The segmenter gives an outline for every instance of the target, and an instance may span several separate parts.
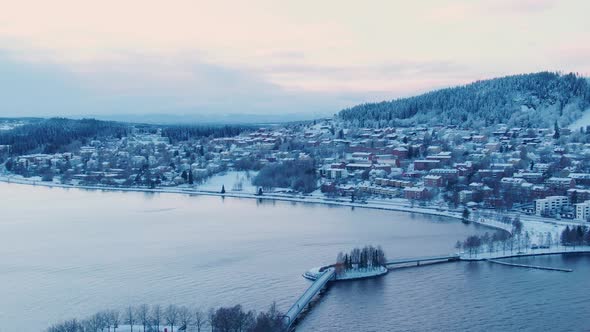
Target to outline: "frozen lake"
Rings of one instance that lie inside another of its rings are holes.
[[[456,240],[488,231],[481,227],[441,218],[386,211],[307,204],[171,194],[127,193],[39,187],[0,183],[0,190],[0,258],[0,331],[40,331],[53,322],[73,317],[82,317],[100,310],[144,303],[197,305],[205,309],[212,306],[240,304],[253,309],[264,309],[274,300],[283,311],[310,285],[301,275],[309,268],[334,261],[337,253],[364,244],[382,245],[389,258],[453,253]],[[584,291],[590,271],[590,256],[578,257],[548,257],[533,259],[534,263],[572,267],[573,273],[524,270],[482,263],[454,263],[394,271],[383,278],[335,284],[299,327],[301,331],[471,330],[584,330],[590,317],[590,292]]]

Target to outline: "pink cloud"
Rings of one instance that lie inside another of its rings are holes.
[[[434,7],[427,11],[425,15],[425,19],[439,23],[449,23],[467,18],[474,10],[473,4],[465,3],[458,3],[451,3],[447,5]]]
[[[496,0],[490,2],[486,7],[491,10],[503,13],[512,13],[516,14],[529,13],[535,13],[542,12],[551,8],[556,5],[557,1],[555,0]]]

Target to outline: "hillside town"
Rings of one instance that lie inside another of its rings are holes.
[[[590,145],[590,129],[547,128],[523,128],[498,125],[478,130],[466,130],[454,126],[357,128],[333,118],[305,123],[270,126],[249,130],[232,137],[203,137],[173,142],[158,129],[148,131],[133,127],[127,136],[92,139],[66,152],[49,154],[37,153],[14,156],[9,145],[0,146],[0,155],[5,173],[24,178],[71,185],[98,185],[118,187],[144,187],[149,188],[198,187],[213,178],[229,174],[248,174],[212,189],[221,192],[282,192],[345,198],[358,202],[371,198],[388,199],[406,199],[414,204],[451,208],[509,210],[543,217],[584,221],[590,220]],[[263,179],[272,166],[279,179],[291,174],[287,181]]]

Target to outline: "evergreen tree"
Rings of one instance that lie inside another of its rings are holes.
[[[557,121],[555,121],[554,126],[554,131],[553,138],[555,139],[559,139],[560,135],[560,131]]]
[[[577,226],[576,228],[575,241],[577,244],[582,245],[584,237],[584,233],[585,233],[583,228],[581,227],[583,226]]]
[[[465,207],[462,213],[462,217],[464,221],[467,221],[469,217],[470,213],[470,211],[466,208]]]
[[[562,232],[561,234],[560,241],[563,246],[569,245],[570,235],[570,229],[569,224]]]
[[[192,185],[194,182],[194,176],[192,171],[191,169],[188,173],[188,183]]]

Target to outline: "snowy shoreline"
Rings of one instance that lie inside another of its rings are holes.
[[[395,199],[381,199],[377,198],[369,199],[365,202],[352,202],[348,199],[334,198],[327,197],[322,194],[316,192],[307,195],[284,192],[267,192],[260,196],[255,194],[258,187],[250,185],[245,185],[242,191],[231,190],[231,183],[246,181],[250,177],[248,173],[233,171],[210,179],[198,187],[184,185],[172,187],[162,187],[153,189],[141,187],[118,187],[95,185],[64,184],[56,182],[44,182],[39,178],[25,178],[7,173],[0,175],[0,182],[49,187],[68,188],[91,190],[130,192],[181,194],[226,197],[308,203],[392,211],[411,213],[416,213],[424,215],[444,217],[463,221],[462,210],[452,210],[445,206],[414,206],[411,201],[399,198]],[[544,218],[533,215],[519,214],[512,211],[505,212],[490,210],[480,210],[489,216],[475,216],[473,212],[469,221],[492,229],[505,231],[511,233],[513,226],[509,223],[503,223],[498,221],[504,216],[514,217],[518,216],[523,223],[523,230],[537,235],[546,233],[559,234],[566,226],[589,225],[590,224],[572,220],[560,220]],[[224,183],[227,191],[223,194],[219,191]]]
[[[288,194],[266,193],[260,195],[231,191],[227,191],[223,194],[219,192],[185,187],[186,188],[156,188],[122,187],[78,185],[48,182],[5,176],[0,176],[0,182],[54,188],[68,188],[77,189],[128,192],[161,193],[212,196],[237,198],[258,199],[293,202],[308,203],[371,209],[404,212],[443,217],[452,218],[459,220],[463,220],[461,213],[446,210],[421,207],[407,207],[394,204],[386,201],[373,201],[365,203],[356,203],[339,200],[331,198]],[[510,225],[503,224],[492,220],[482,220],[472,220],[471,222],[492,228],[510,232]]]
[[[476,255],[471,256],[465,253],[462,254],[460,260],[463,261],[483,261],[493,259],[501,259],[516,258],[531,257],[551,255],[585,254],[590,254],[590,246],[577,246],[576,248],[572,247],[568,247],[541,249],[528,249],[527,251],[520,253],[501,253],[497,251],[490,253],[480,253]]]

